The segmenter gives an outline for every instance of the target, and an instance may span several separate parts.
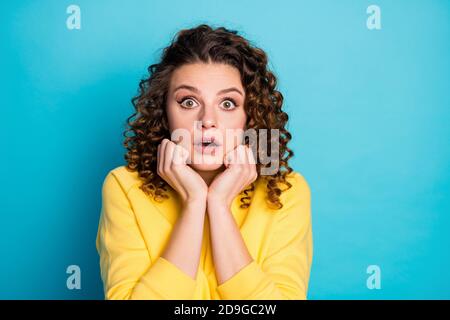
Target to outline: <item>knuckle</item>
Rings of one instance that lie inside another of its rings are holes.
[[[165,174],[171,171],[170,170],[171,163],[167,163],[165,164],[164,164],[162,168],[162,172]]]

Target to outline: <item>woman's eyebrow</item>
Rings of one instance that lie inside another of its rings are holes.
[[[224,89],[218,92],[217,95],[223,94],[225,93],[234,91],[238,93],[242,96],[243,96],[243,93],[238,89],[234,87],[232,87],[230,88]]]
[[[197,93],[198,94],[202,93],[200,91],[200,90],[192,86],[188,85],[181,85],[177,87],[173,90],[174,94],[177,90],[182,89],[186,89]],[[217,94],[218,95],[233,91],[237,92],[238,93],[242,96],[243,96],[243,94],[240,90],[235,87],[229,87],[231,88],[224,89],[219,91]]]
[[[192,86],[186,85],[181,85],[177,87],[176,87],[173,92],[175,93],[177,90],[182,89],[186,89],[197,93],[200,94],[200,90],[199,90],[196,88]]]

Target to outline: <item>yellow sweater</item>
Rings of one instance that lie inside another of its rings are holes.
[[[274,210],[267,207],[265,202],[266,190],[261,178],[258,178],[250,207],[246,209],[240,209],[240,195],[234,199],[231,210],[248,249],[254,260],[218,287],[215,275],[209,231],[209,220],[205,214],[203,241],[198,272],[195,280],[167,260],[160,256],[169,240],[172,229],[180,212],[179,198],[173,189],[169,189],[170,198],[158,203],[139,189],[140,181],[136,172],[129,172],[124,165],[110,171],[104,181],[102,189],[102,207],[96,242],[96,247],[100,257],[100,268],[104,289],[105,299],[165,299],[176,300],[180,299],[213,300],[306,299],[313,251],[311,219],[310,190],[306,180],[297,172],[292,172],[287,178],[293,187],[281,194],[280,199],[284,205],[281,210]]]

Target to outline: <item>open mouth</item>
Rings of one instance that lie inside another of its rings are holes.
[[[215,147],[220,146],[214,142],[203,142],[199,145],[201,145],[205,147]]]
[[[214,142],[203,142],[195,145],[196,150],[201,153],[210,153],[214,155],[215,153],[215,151],[220,145]]]

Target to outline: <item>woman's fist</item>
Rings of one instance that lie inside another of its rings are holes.
[[[202,177],[190,167],[186,164],[189,157],[189,152],[183,147],[166,138],[158,145],[157,154],[157,174],[166,181],[172,188],[178,192],[184,204],[197,201],[206,201],[208,191],[208,187]]]

